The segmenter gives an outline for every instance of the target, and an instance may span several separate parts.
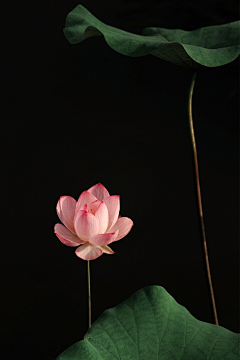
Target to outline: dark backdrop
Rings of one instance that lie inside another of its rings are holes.
[[[91,38],[78,45],[69,45],[62,32],[66,16],[79,1],[1,1],[4,6],[2,24],[2,102],[3,115],[1,119],[1,230],[2,253],[1,270],[1,351],[3,360],[53,360],[66,348],[83,337],[87,329],[87,301],[86,262],[76,257],[73,249],[62,245],[53,233],[54,224],[59,221],[54,208],[60,195],[70,195],[77,198],[82,191],[99,182],[105,185],[111,194],[119,194],[121,198],[121,215],[133,218],[134,226],[128,236],[113,245],[114,255],[105,255],[91,262],[93,322],[106,309],[118,304],[142,287],[153,284],[162,286],[197,319],[208,322],[214,322],[211,306],[199,227],[191,144],[185,103],[192,72],[170,64],[150,55],[138,58],[125,57],[112,50],[105,42],[103,37]],[[193,102],[193,112],[198,150],[204,215],[212,275],[220,324],[234,332],[238,332],[238,67],[237,61],[232,64],[198,73]],[[85,0],[80,2],[99,19],[113,26],[138,33],[147,25],[190,30],[200,27],[238,20],[237,1],[110,1]]]

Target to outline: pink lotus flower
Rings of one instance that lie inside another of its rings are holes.
[[[132,220],[126,217],[120,217],[119,214],[120,207],[119,196],[116,195],[110,196],[108,191],[102,184],[98,183],[82,193],[77,201],[73,198],[69,196],[64,196],[60,197],[56,208],[58,216],[61,221],[65,226],[59,223],[55,225],[54,230],[56,235],[62,243],[68,246],[79,246],[75,252],[77,256],[85,260],[92,260],[97,258],[104,253],[113,255],[114,251],[107,245],[113,242],[119,240],[128,234],[133,224]]]

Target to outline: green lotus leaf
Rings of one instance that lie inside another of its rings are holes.
[[[66,37],[71,44],[76,44],[90,37],[103,35],[108,45],[116,51],[124,55],[135,57],[151,54],[177,65],[194,69],[204,67],[214,67],[223,65],[233,61],[239,56],[240,50],[239,38],[240,30],[240,21],[214,26],[205,27],[191,31],[186,31],[178,29],[168,29],[153,27],[145,28],[142,33],[143,35],[134,34],[105,24],[92,15],[88,10],[81,5],[77,5],[68,15],[66,19],[66,25],[64,29],[64,33]]]
[[[56,360],[137,360],[178,360],[182,359],[201,360],[239,360],[239,334],[234,333],[220,326],[203,322],[198,320],[191,315],[184,307],[180,305],[169,295],[165,289],[159,286],[149,286],[138,291],[125,301],[113,308],[104,311],[98,319],[87,332],[83,340],[76,343],[63,352]]]

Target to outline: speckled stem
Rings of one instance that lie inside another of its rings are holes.
[[[206,238],[204,222],[203,215],[201,195],[199,175],[198,161],[197,154],[196,144],[194,132],[192,113],[192,99],[193,91],[195,83],[196,76],[196,72],[194,72],[192,76],[189,93],[188,103],[189,123],[191,135],[193,151],[196,179],[197,193],[199,209],[199,213],[202,233],[203,244],[206,264],[208,278],[211,296],[214,315],[216,325],[218,325],[218,319],[215,301],[212,283],[209,262]]]
[[[89,325],[89,329],[91,326],[91,296],[90,279],[90,261],[87,261],[87,269],[88,285],[88,310],[89,310],[88,315]]]

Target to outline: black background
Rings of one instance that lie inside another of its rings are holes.
[[[67,14],[77,5],[78,1],[58,1],[2,2],[2,71],[1,170],[1,243],[1,338],[3,359],[53,360],[66,348],[83,337],[87,329],[87,301],[86,262],[76,257],[73,249],[62,245],[53,233],[54,224],[58,222],[55,207],[60,195],[70,195],[77,198],[82,191],[99,182],[106,186],[111,195],[119,194],[121,199],[121,215],[133,218],[134,226],[128,236],[113,245],[114,255],[104,255],[91,263],[93,322],[106,309],[117,305],[139,289],[148,285],[161,285],[198,320],[214,322],[209,293],[199,226],[191,143],[188,126],[186,102],[191,72],[163,61],[151,55],[135,58],[120,55],[107,45],[103,37],[91,38],[78,45],[70,45],[62,32]],[[220,325],[238,333],[238,61],[231,64],[199,73],[197,77],[193,101],[193,111],[198,151],[204,215],[212,276]],[[238,1],[162,1],[87,0],[80,2],[98,18],[107,24],[140,34],[143,27],[154,26],[192,30],[198,27],[227,23],[238,19]]]

